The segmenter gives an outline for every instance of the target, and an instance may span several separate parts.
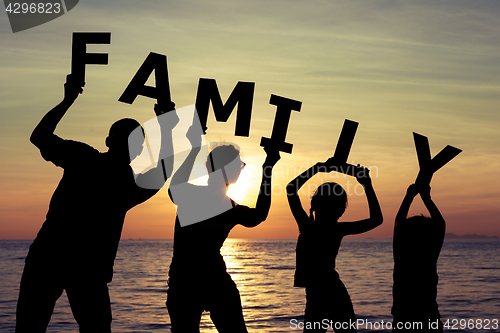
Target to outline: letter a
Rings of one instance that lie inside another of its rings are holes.
[[[140,95],[151,98],[156,99],[159,106],[167,106],[171,101],[171,99],[168,76],[167,59],[165,55],[163,55],[151,52],[145,60],[119,99],[119,101],[130,104],[134,102],[137,96]],[[155,87],[144,85],[153,71],[155,71]]]

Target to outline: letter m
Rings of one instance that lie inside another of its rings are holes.
[[[206,132],[209,107],[211,100],[216,120],[219,122],[226,122],[238,103],[235,131],[235,136],[249,136],[252,109],[255,83],[253,82],[245,82],[239,81],[236,85],[225,104],[223,104],[215,79],[200,78],[198,88],[196,100],[196,109],[204,132]]]

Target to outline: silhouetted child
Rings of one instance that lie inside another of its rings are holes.
[[[207,159],[206,166],[209,173],[208,184],[204,186],[193,185],[188,182],[196,157],[200,150],[201,134],[193,125],[187,133],[192,146],[192,150],[172,179],[169,190],[172,199],[177,208],[174,238],[174,252],[169,272],[169,285],[167,303],[173,333],[185,333],[198,332],[202,311],[208,311],[217,330],[222,333],[242,333],[247,332],[243,316],[239,291],[228,273],[220,250],[231,229],[239,224],[249,228],[257,226],[267,218],[271,203],[271,175],[273,167],[280,157],[279,152],[266,150],[267,157],[263,165],[263,173],[260,191],[255,208],[239,205],[226,195],[229,185],[236,182],[245,164],[241,161],[240,152],[232,145],[218,146],[211,151]]]
[[[414,184],[410,185],[396,217],[393,240],[394,268],[393,302],[392,313],[394,317],[393,331],[443,332],[443,329],[436,300],[438,279],[437,270],[437,262],[444,239],[446,225],[442,216],[430,196],[430,188],[425,181],[421,186],[417,181],[418,186]],[[417,193],[421,196],[423,202],[432,217],[416,216],[407,218],[410,206]]]
[[[319,186],[311,200],[311,206],[309,216],[303,209],[297,192],[308,180],[319,172],[326,172],[334,167],[334,160],[331,158],[324,163],[318,163],[300,175],[288,184],[287,191],[290,208],[299,228],[299,233],[296,251],[296,269],[294,279],[294,286],[306,288],[306,304],[304,324],[304,332],[326,332],[325,321],[330,325],[331,321],[339,327],[335,332],[356,332],[351,324],[355,322],[355,314],[350,297],[335,268],[335,261],[343,236],[364,233],[380,225],[383,221],[382,213],[369,176],[369,169],[359,168],[356,177],[359,183],[364,187],[369,206],[370,218],[355,222],[337,222],[347,208],[347,195],[342,186],[336,183],[325,183]]]
[[[28,252],[22,277],[16,315],[16,333],[34,333],[45,332],[57,300],[65,289],[73,313],[81,332],[111,332],[111,308],[107,284],[112,278],[114,261],[117,251],[125,216],[128,210],[153,196],[159,190],[148,190],[137,186],[135,177],[150,184],[158,178],[165,183],[164,173],[170,176],[173,166],[172,158],[164,169],[155,167],[143,175],[134,175],[130,165],[131,160],[140,154],[143,148],[144,134],[135,142],[129,142],[129,134],[141,125],[134,119],[121,119],[113,124],[106,139],[107,152],[101,153],[85,143],[63,139],[54,134],[57,125],[79,95],[83,91],[70,74],[64,87],[65,93],[63,101],[47,113],[33,131],[30,140],[40,151],[43,158],[64,169],[64,174],[51,199],[46,219]],[[174,112],[173,124],[159,122],[163,132],[162,149],[172,150],[171,130],[178,119]],[[173,103],[165,108],[155,106],[156,115],[174,108]]]

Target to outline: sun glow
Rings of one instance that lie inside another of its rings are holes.
[[[250,191],[250,187],[253,186],[252,177],[252,173],[249,169],[251,168],[246,168],[242,170],[242,171],[236,183],[230,185],[228,189],[227,195],[236,202],[241,203],[245,200]]]

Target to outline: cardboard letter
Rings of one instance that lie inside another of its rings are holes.
[[[261,140],[260,146],[265,147],[272,147],[282,152],[292,153],[293,145],[285,142],[288,127],[291,114],[292,111],[296,111],[300,112],[302,102],[275,95],[271,95],[270,101],[269,103],[277,106],[277,108],[271,138],[262,137]]]
[[[365,172],[363,167],[358,167],[354,165],[347,163],[348,158],[359,123],[351,120],[345,119],[333,157],[335,162],[335,166],[329,171],[334,171],[338,172],[355,177],[363,172]]]
[[[119,99],[119,101],[130,104],[132,104],[138,95],[156,99],[158,105],[163,106],[163,105],[167,106],[171,101],[171,99],[168,76],[167,59],[165,55],[164,55],[151,52],[147,57]],[[155,87],[144,85],[153,71],[155,71]]]
[[[419,134],[413,132],[415,147],[417,152],[417,156],[420,169],[426,169],[430,166],[431,160],[431,156],[429,143],[428,138]]]
[[[334,159],[340,163],[346,163],[348,158],[357,129],[359,123],[346,119],[345,119],[343,127],[338,141],[334,155]]]
[[[211,100],[215,116],[217,122],[226,122],[237,104],[238,104],[235,131],[235,136],[249,136],[252,110],[255,82],[245,82],[239,81],[236,85],[225,104],[223,104],[215,79],[200,78],[195,105],[201,125],[205,134],[207,129],[207,121],[210,102]]]
[[[77,81],[78,80],[83,85],[85,81],[85,70],[87,64],[93,64],[108,65],[108,54],[104,53],[87,53],[86,48],[87,44],[110,44],[111,40],[111,33],[107,32],[73,32],[72,51],[72,59],[71,72]]]
[[[441,168],[459,154],[462,150],[449,145],[448,145],[438,153],[435,157],[431,159],[430,149],[429,144],[428,138],[417,133],[413,132],[414,139],[420,170],[426,170],[431,173],[431,177],[435,172]]]

